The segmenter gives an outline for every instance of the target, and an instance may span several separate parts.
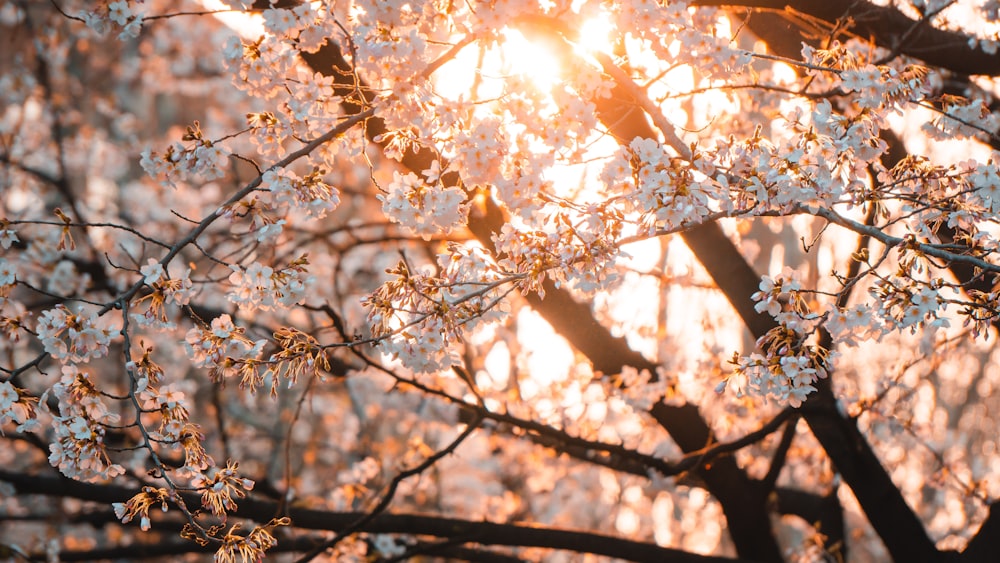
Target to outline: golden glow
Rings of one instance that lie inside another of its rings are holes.
[[[240,35],[243,39],[255,39],[264,33],[263,19],[259,14],[235,10],[220,0],[201,0],[201,4],[209,11],[218,12],[213,14],[215,18]]]
[[[577,45],[577,50],[585,53],[600,52],[611,54],[613,47],[613,42],[611,38],[614,25],[611,19],[611,15],[603,12],[585,21],[580,30],[579,39]]]
[[[500,46],[501,59],[506,72],[512,74],[523,74],[529,77],[536,86],[543,91],[549,91],[558,80],[561,72],[561,66],[557,56],[544,46],[527,40],[519,31],[506,27],[501,33],[504,39]]]

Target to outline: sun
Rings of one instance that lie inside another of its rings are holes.
[[[501,62],[509,71],[526,75],[541,91],[549,91],[559,81],[562,68],[559,58],[550,48],[535,41],[530,41],[518,30],[507,27],[500,32],[504,39],[499,46],[499,51]]]
[[[213,17],[221,22],[245,39],[254,39],[264,34],[265,30],[262,18],[259,13],[245,12],[235,10],[221,0],[200,0],[205,9],[211,13]]]
[[[554,37],[550,40],[535,39],[519,30],[509,27],[505,28],[500,32],[503,39],[499,44],[500,59],[509,71],[525,75],[542,91],[551,91],[552,86],[561,80],[567,70],[566,59],[582,57],[586,59],[595,52],[612,53],[613,44],[611,38],[614,25],[610,14],[602,11],[585,20],[580,26],[576,39],[566,43]]]
[[[600,13],[587,19],[580,28],[579,39],[574,48],[579,54],[590,54],[596,52],[611,54],[613,50],[614,42],[611,37],[615,27],[611,15],[605,12]]]

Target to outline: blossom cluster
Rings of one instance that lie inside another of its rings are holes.
[[[629,156],[635,170],[635,187],[626,196],[629,206],[642,214],[641,225],[648,233],[660,228],[668,230],[700,223],[712,212],[713,203],[728,202],[728,195],[721,191],[714,179],[704,173],[711,170],[701,171],[679,158],[672,158],[657,140],[636,138],[628,145]]]
[[[144,413],[159,414],[159,425],[156,430],[146,430],[150,438],[168,450],[181,449],[185,460],[180,472],[197,472],[207,470],[214,465],[214,460],[206,451],[203,442],[204,436],[198,425],[190,421],[184,393],[172,385],[162,387],[158,387],[147,378],[140,377],[137,381],[135,395]],[[144,356],[144,362],[148,365],[150,361],[148,351]],[[149,371],[136,365],[137,372]]]
[[[105,439],[108,429],[119,426],[120,416],[111,410],[106,403],[104,394],[99,390],[91,374],[70,364],[63,366],[61,379],[52,387],[51,392],[58,402],[58,412],[51,413],[53,420],[52,429],[54,438],[50,445],[49,462],[67,477],[85,481],[110,479],[125,473],[125,467],[111,461]],[[49,411],[45,401],[49,393],[44,393],[41,399],[42,409]]]
[[[111,328],[105,317],[99,317],[97,312],[82,310],[75,312],[60,304],[51,309],[45,311],[40,315],[36,328],[37,336],[42,343],[46,352],[61,361],[68,363],[87,362],[91,359],[105,356],[108,352],[108,347],[115,335],[115,331]]]
[[[234,324],[230,315],[224,314],[213,319],[209,326],[200,326],[190,329],[185,336],[185,347],[190,358],[196,367],[207,367],[213,380],[222,381],[229,377],[249,372],[253,372],[266,340],[252,340],[245,335],[246,330]]]
[[[308,217],[316,219],[323,218],[339,204],[339,194],[337,189],[323,182],[324,170],[316,168],[304,176],[300,177],[293,172],[286,170],[269,170],[263,174],[262,186],[271,192],[272,200],[276,213],[280,215],[287,208],[302,210]]]
[[[932,138],[939,140],[958,139],[968,137],[976,137],[1000,130],[1000,119],[986,105],[982,99],[967,99],[955,96],[946,96],[943,114],[933,120],[922,125],[922,131]]]
[[[433,278],[410,272],[409,267],[401,261],[396,267],[386,272],[395,277],[378,288],[363,304],[369,309],[367,318],[373,337],[384,342],[382,346],[386,353],[396,357],[416,372],[433,372],[446,369],[459,358],[449,345],[455,337],[455,323],[451,314],[452,308],[441,298],[440,281]]]
[[[914,333],[918,327],[949,327],[950,321],[942,313],[947,309],[948,303],[940,294],[941,284],[933,281],[929,283],[919,283],[913,280],[894,279],[885,281],[879,280],[873,285],[871,292],[880,302],[879,314],[889,325],[897,329],[908,329]]]
[[[182,141],[189,143],[176,142],[170,145],[162,154],[147,147],[141,154],[140,164],[145,172],[153,179],[166,185],[175,186],[177,182],[193,177],[210,180],[222,177],[227,169],[229,153],[219,144],[205,137],[197,120],[192,126],[188,126]]]
[[[106,10],[90,11],[81,11],[78,16],[91,29],[100,35],[108,34],[113,24],[121,28],[118,38],[122,40],[132,39],[138,36],[141,30],[143,20],[142,16],[134,13],[127,0],[114,0],[106,4]]]
[[[233,272],[228,278],[234,289],[227,295],[230,301],[249,310],[259,309],[264,311],[279,308],[286,308],[302,302],[306,297],[308,289],[315,283],[315,277],[308,274],[306,267],[309,261],[304,255],[292,261],[286,266],[277,270],[269,266],[256,262],[244,269],[233,266]]]
[[[387,188],[387,193],[376,196],[382,203],[382,212],[393,221],[397,222],[411,232],[426,237],[439,233],[448,233],[465,222],[469,207],[466,201],[466,195],[461,189],[453,187],[445,188],[424,182],[414,173],[401,174],[394,171],[394,178]]]
[[[245,41],[237,37],[231,37],[223,49],[224,59],[227,69],[233,76],[234,84],[243,91],[251,95],[270,98],[278,94],[278,90],[295,67],[296,51],[287,43],[263,35],[253,41]]]
[[[757,311],[772,316],[779,324],[758,340],[757,345],[760,351],[746,356],[735,354],[733,360],[734,374],[716,388],[720,392],[728,386],[734,386],[738,395],[749,393],[796,407],[800,406],[816,388],[813,384],[819,379],[826,377],[831,366],[830,352],[806,341],[820,323],[820,317],[810,309],[803,297],[802,283],[796,272],[786,267],[782,273],[774,277],[764,276],[757,292],[752,295]]]
[[[136,304],[146,302],[147,306],[145,312],[132,314],[132,320],[141,326],[147,326],[165,328],[173,328],[166,310],[166,304],[181,306],[189,304],[193,296],[193,283],[190,278],[191,269],[187,269],[181,278],[169,278],[163,264],[150,257],[145,265],[140,268],[140,272],[143,277],[143,282],[151,289],[150,293],[139,299]]]
[[[608,288],[618,280],[614,265],[622,254],[618,247],[625,223],[622,212],[614,205],[588,205],[577,208],[563,208],[544,206],[538,215],[546,219],[541,227],[505,225],[493,238],[500,257],[499,266],[522,277],[518,284],[522,291],[534,291],[544,296],[543,281],[548,278],[560,285],[564,283],[575,289],[590,294],[600,289]]]
[[[884,324],[871,304],[861,303],[848,308],[842,309],[835,306],[830,307],[822,327],[830,334],[833,344],[844,344],[850,346],[856,346],[862,342],[870,340],[878,340],[887,332]]]
[[[404,260],[386,271],[392,277],[364,300],[373,339],[378,339],[383,352],[401,360],[403,364],[418,373],[430,373],[447,369],[460,358],[452,345],[463,331],[470,331],[478,324],[499,320],[507,311],[503,303],[504,286],[517,282],[522,276],[504,271],[480,250],[450,245],[450,252],[438,256],[442,275],[432,276],[413,271]]]
[[[412,78],[424,59],[428,48],[426,35],[416,26],[424,14],[418,11],[422,8],[432,11],[435,7],[431,1],[418,4],[397,4],[368,0],[362,0],[354,4],[355,25],[353,30],[357,38],[357,66],[373,84],[390,84],[403,83]]]
[[[264,11],[263,16],[265,29],[274,37],[295,42],[299,49],[308,53],[314,52],[328,39],[326,33],[328,29],[313,4],[309,2],[304,2],[291,8],[271,8]]]
[[[32,396],[24,389],[18,388],[8,381],[0,381],[0,425],[11,421],[17,424],[16,431],[21,432],[36,430],[40,424],[36,417],[36,407],[38,399]]]
[[[236,510],[237,506],[234,498],[244,498],[247,492],[254,488],[254,480],[240,477],[238,471],[239,463],[230,460],[224,468],[215,470],[210,478],[202,474],[192,480],[192,486],[202,491],[202,506],[217,516],[223,516],[228,512]]]

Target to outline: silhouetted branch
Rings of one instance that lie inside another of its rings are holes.
[[[785,426],[779,443],[773,455],[768,472],[762,480],[765,487],[770,488],[774,488],[781,471],[785,465],[787,457],[787,453],[795,436],[798,419],[797,417],[788,422]]]
[[[746,560],[699,555],[646,543],[594,533],[576,531],[525,524],[506,524],[446,518],[423,514],[381,514],[365,523],[359,531],[381,534],[425,535],[446,538],[460,537],[477,544],[548,548],[601,555],[635,561],[679,563],[738,563]],[[55,496],[105,503],[121,502],[139,493],[139,489],[111,485],[91,484],[49,475],[30,475],[0,469],[0,480],[12,484],[19,494]],[[305,530],[342,531],[369,514],[365,512],[338,512],[291,507],[288,512],[294,527]],[[238,509],[230,515],[265,523],[276,513],[278,503],[251,498],[240,500]],[[200,504],[200,495],[183,494],[185,501],[196,506]]]
[[[657,366],[629,347],[624,338],[616,337],[595,319],[589,305],[576,302],[567,291],[548,280],[544,284],[545,300],[532,293],[526,296],[529,303],[555,330],[591,361],[595,371],[610,374],[619,373],[625,365],[655,373]],[[727,518],[729,531],[741,556],[779,562],[783,558],[774,539],[766,509],[764,492],[738,466],[732,457],[723,457],[702,472],[707,488],[721,503]],[[316,71],[335,79],[334,94],[343,98],[342,108],[349,114],[365,109],[372,98],[371,92],[358,79],[336,44],[332,40],[314,54],[304,53],[302,58]],[[677,407],[658,403],[650,412],[685,452],[699,450],[715,442],[710,429],[694,404]],[[629,128],[646,123],[639,108],[607,100],[596,100],[602,120],[616,137],[629,141],[637,135]],[[492,235],[499,232],[506,220],[501,209],[487,197],[481,212],[470,212],[468,227],[485,248],[493,250]],[[418,175],[440,157],[428,149],[412,147],[401,158],[402,165]],[[728,267],[727,252],[734,249],[730,242],[716,261],[718,276],[732,274],[734,283],[747,274]],[[375,116],[365,121],[366,136],[373,141],[387,131],[383,120]],[[717,225],[711,224],[700,228],[709,244],[714,237],[726,238]],[[459,179],[456,173],[447,173],[440,179],[445,186],[457,186]],[[751,269],[749,278],[755,291],[759,280]],[[627,115],[634,115],[633,119],[622,119]],[[440,169],[448,169],[443,161]],[[650,132],[646,138],[656,138]]]
[[[835,26],[842,26],[845,32],[865,39],[871,38],[880,46],[924,61],[929,64],[960,73],[993,76],[1000,74],[1000,55],[987,52],[977,44],[970,45],[972,37],[960,32],[935,28],[931,25],[914,20],[892,6],[879,6],[862,0],[825,0],[821,2],[806,0],[695,0],[692,4],[700,6],[720,6],[757,8],[782,11],[791,19],[804,15],[827,23],[831,29]],[[806,37],[798,35],[786,38],[800,45]],[[785,56],[797,57],[800,48],[791,54],[779,53]]]

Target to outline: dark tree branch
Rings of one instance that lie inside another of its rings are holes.
[[[994,76],[1000,74],[1000,54],[990,54],[978,46],[973,47],[969,45],[970,36],[962,33],[938,29],[926,22],[920,22],[907,16],[893,6],[878,6],[862,0],[825,0],[821,2],[806,0],[695,0],[692,4],[702,6],[722,6],[756,8],[783,11],[793,18],[797,12],[828,23],[831,29],[842,24],[848,23],[846,31],[860,37],[873,39],[878,45],[923,61],[931,65],[964,74]],[[797,46],[793,55],[780,53],[784,56],[797,56],[801,49],[801,42],[808,38],[798,33],[798,26],[792,25],[797,33],[783,37],[782,42],[792,41]]]
[[[720,457],[761,441],[774,432],[786,421],[799,415],[794,409],[785,409],[758,429],[731,441],[718,443],[686,453],[682,458],[676,461],[665,460],[638,452],[625,446],[584,439],[540,423],[490,411],[470,405],[465,405],[459,420],[466,421],[480,417],[502,423],[495,431],[510,433],[510,428],[515,428],[524,432],[531,441],[539,445],[550,448],[580,460],[636,475],[647,476],[654,471],[665,477],[676,476],[689,472],[697,473],[713,463]]]
[[[762,482],[767,489],[773,489],[781,472],[785,465],[787,459],[787,455],[795,436],[798,419],[797,417],[787,422],[785,426],[779,443],[773,455],[769,469]]]
[[[410,561],[415,557],[421,555],[428,555],[466,561],[473,561],[477,563],[527,563],[527,560],[510,555],[493,551],[469,548],[459,546],[453,541],[448,540],[440,542],[419,542],[407,549],[405,553],[398,556],[382,560],[385,563],[390,563]]]
[[[610,374],[619,373],[625,365],[655,373],[657,365],[631,349],[623,338],[616,337],[595,319],[589,305],[576,302],[568,292],[546,280],[544,300],[533,294],[527,296],[529,303],[554,329],[592,362],[595,371]],[[730,533],[740,556],[769,561],[782,561],[781,553],[774,538],[766,508],[766,496],[762,488],[742,471],[732,457],[723,457],[700,473],[708,489],[720,502],[726,515]],[[344,98],[343,108],[349,113],[361,111],[374,96],[364,85],[359,84],[353,70],[337,46],[331,42],[313,54],[303,53],[304,60],[316,71],[335,78],[335,94]],[[650,413],[685,452],[697,451],[715,442],[712,432],[694,404],[677,407],[657,403]],[[640,133],[631,129],[647,123],[637,107],[614,102],[610,107],[605,99],[601,118],[616,136],[629,141]],[[469,229],[487,249],[493,249],[492,235],[499,232],[506,219],[495,203],[488,199],[480,214],[470,214]],[[418,175],[440,157],[428,149],[414,148],[404,153],[402,165]],[[726,261],[736,249],[730,244],[721,248],[722,255],[714,263],[720,276],[730,273],[734,276],[746,273],[730,269]],[[367,137],[372,140],[387,132],[384,122],[376,116],[365,122]],[[707,239],[726,238],[717,225],[708,225],[702,229]],[[441,179],[445,185],[459,185],[458,175],[450,172]],[[759,280],[751,271],[752,285],[754,291]],[[631,114],[634,119],[622,119]]]
[[[811,430],[857,499],[872,525],[894,558],[900,561],[932,561],[940,559],[941,555],[916,515],[906,502],[857,426],[856,421],[840,413],[830,383],[832,376],[817,385],[818,391],[809,397],[803,409],[803,414]],[[786,30],[767,25],[767,20],[751,18],[748,28],[779,55],[792,58],[798,57],[800,48],[796,47],[794,52],[779,49],[789,49]],[[760,338],[764,334],[752,329],[755,337]]]
[[[845,542],[845,533],[843,509],[837,496],[837,487],[835,486],[817,502],[816,495],[812,493],[783,487],[776,490],[777,508],[782,514],[792,514],[798,516],[814,527],[826,537],[825,546],[827,550],[840,556],[839,562],[847,560],[847,546]]]
[[[917,516],[907,504],[856,425],[855,421],[840,414],[828,379],[818,386],[819,390],[810,397],[802,411],[812,431],[858,499],[867,516],[895,559],[911,561],[932,561],[942,557]],[[751,295],[757,290],[758,276],[716,224],[708,224],[685,233],[684,240],[744,320],[754,337],[759,339],[777,325],[773,318],[753,311]],[[609,99],[595,101],[602,120],[607,124],[611,116],[620,115],[628,111],[614,105],[631,98],[630,89],[619,83]],[[617,133],[617,137],[625,139],[638,137],[657,138],[646,121],[635,120],[632,125],[637,130]],[[755,27],[751,18],[751,30],[765,41],[770,38],[771,30]],[[797,53],[777,53],[784,56],[796,57]],[[637,99],[632,106],[643,107]],[[552,27],[557,30],[560,24],[553,22]]]
[[[635,561],[679,563],[736,563],[749,560],[699,555],[646,543],[593,533],[530,525],[490,523],[439,517],[422,514],[382,514],[363,525],[360,531],[382,534],[424,535],[445,538],[462,538],[471,543],[526,547],[538,547],[601,555]],[[139,493],[139,489],[113,485],[89,484],[49,475],[26,474],[0,469],[0,480],[12,484],[19,494],[53,496],[105,503],[121,502]],[[297,529],[332,531],[342,530],[366,517],[369,513],[324,511],[291,507],[287,513]],[[276,512],[278,503],[249,497],[240,501],[238,509],[230,514],[235,517],[266,523]],[[200,505],[200,495],[183,494],[185,502],[194,506]]]
[[[391,481],[386,492],[374,508],[365,515],[338,532],[334,538],[322,543],[297,560],[297,563],[307,563],[348,536],[362,529],[380,515],[386,511],[391,503],[400,484],[407,478],[421,474],[442,458],[450,454],[479,427],[482,419],[476,419],[447,446],[429,457],[415,467],[399,472]]]
[[[194,542],[165,541],[156,543],[135,543],[130,545],[86,550],[63,550],[58,553],[59,561],[78,561],[89,562],[101,560],[118,560],[131,561],[199,553],[213,553],[213,546],[201,546]],[[426,554],[464,561],[507,563],[520,563],[521,559],[493,551],[458,546],[450,541],[437,543],[421,542],[408,549],[402,559],[396,558],[384,559],[380,561],[408,560],[415,555]],[[300,552],[309,549],[315,545],[317,539],[312,537],[279,537],[277,545],[268,550],[269,555]],[[29,554],[29,560],[43,562],[51,560],[46,553]]]

